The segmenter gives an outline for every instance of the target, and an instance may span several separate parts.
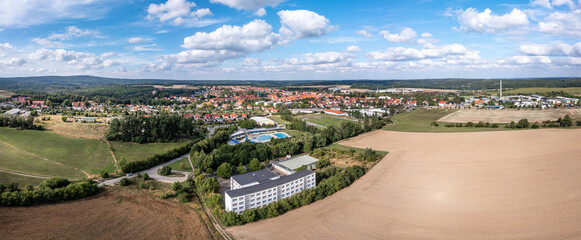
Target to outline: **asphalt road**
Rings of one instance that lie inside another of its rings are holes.
[[[100,187],[105,185],[112,186],[116,183],[118,183],[121,179],[126,178],[133,178],[140,174],[146,173],[153,179],[161,182],[170,183],[177,182],[181,182],[186,180],[188,175],[193,173],[188,172],[184,172],[172,170],[172,173],[181,173],[185,175],[182,177],[176,177],[162,176],[157,173],[157,170],[163,167],[171,164],[183,158],[188,157],[189,153],[184,155],[162,164],[146,170],[138,172],[139,173],[134,173],[130,176],[125,176],[107,180],[99,184]]]

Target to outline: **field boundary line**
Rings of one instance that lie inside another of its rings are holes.
[[[53,163],[63,166],[71,168],[77,170],[81,172],[87,176],[87,178],[91,178],[91,175],[88,173],[78,168],[63,164],[59,162],[54,161],[49,159],[35,154],[21,149],[15,146],[4,141],[0,140],[0,143],[2,143],[17,150],[21,151],[28,154],[43,160]]]
[[[38,175],[31,174],[18,172],[9,170],[1,169],[0,168],[0,172],[3,172],[11,174],[23,176],[37,178],[46,179],[50,179],[50,177],[49,177]]]
[[[210,211],[203,200],[197,192],[196,195],[200,201],[203,208],[210,219],[211,223],[213,224],[215,229],[219,232],[223,239],[229,240],[233,240],[233,239],[222,227],[219,223],[219,221],[215,219],[215,217]]]
[[[108,145],[109,146],[109,150],[113,158],[115,167],[116,167],[116,171],[120,170],[119,169],[118,162],[114,153],[113,150],[112,146],[108,140],[105,140],[105,141]]]

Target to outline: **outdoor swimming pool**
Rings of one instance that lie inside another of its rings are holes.
[[[273,135],[278,138],[284,138],[291,137],[285,133],[274,133]]]
[[[269,140],[273,137],[270,135],[261,135],[251,139],[251,141],[256,142],[262,142],[271,141]]]

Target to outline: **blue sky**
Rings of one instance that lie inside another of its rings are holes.
[[[455,0],[350,1],[344,0],[325,1],[271,0],[164,0],[160,1],[74,0],[34,0],[24,1],[0,0],[0,76],[81,75],[128,78],[199,79],[245,79],[274,80],[315,79],[377,79],[581,77],[581,0],[485,1]]]

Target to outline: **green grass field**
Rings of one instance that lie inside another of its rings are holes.
[[[438,127],[431,126],[431,123],[445,116],[454,112],[456,110],[434,109],[419,109],[412,111],[395,115],[392,119],[395,123],[395,125],[387,125],[382,130],[411,132],[467,132],[490,131],[499,131],[514,130],[505,128],[503,124],[499,124],[499,128],[486,128],[464,127],[451,127],[449,128],[444,126],[445,123],[440,122]]]
[[[336,143],[326,147],[327,149],[331,149],[338,150],[348,151],[352,149],[356,152],[359,153],[361,153],[366,150],[365,149],[352,147],[341,145],[340,143]],[[388,152],[376,150],[374,150],[380,157],[379,159],[383,158],[384,156],[388,154]]]
[[[37,185],[45,179],[23,176],[4,172],[0,172],[0,183],[7,185],[7,184],[14,183],[19,183],[20,187],[27,185]]]
[[[165,143],[155,143],[141,144],[125,142],[110,142],[117,160],[119,161],[123,158],[129,162],[143,160],[152,155],[166,152],[172,149],[185,145],[189,142]]]
[[[266,117],[274,121],[279,124],[287,125],[289,122],[280,118],[282,117],[279,115],[270,115],[272,116],[268,116]]]
[[[187,157],[185,157],[169,165],[173,170],[191,172],[193,172],[191,165]],[[184,163],[184,169],[180,169],[180,164]]]
[[[66,167],[68,166],[80,169],[90,173],[99,173],[102,169],[112,171],[115,169],[113,160],[108,150],[107,144],[101,141],[97,140],[67,137],[55,133],[44,131],[22,130],[0,127],[0,148],[3,155],[0,162],[0,168],[4,168],[10,170],[47,176],[58,176],[70,178],[77,178],[85,176],[81,171]],[[55,162],[61,163],[62,165],[54,163]]]
[[[346,120],[344,119],[328,115],[322,115],[321,117],[311,118],[305,119],[306,121],[325,126],[337,126],[341,124],[343,122],[356,122],[354,121]]]

